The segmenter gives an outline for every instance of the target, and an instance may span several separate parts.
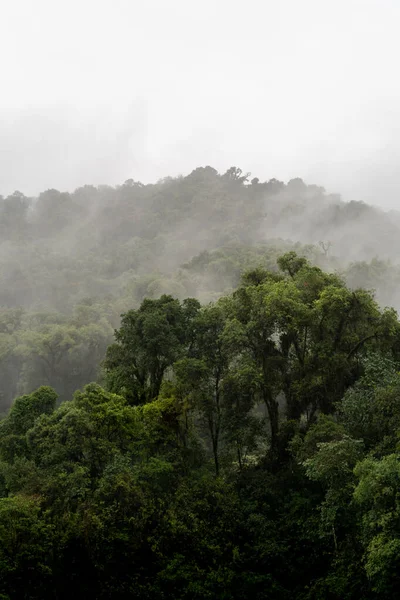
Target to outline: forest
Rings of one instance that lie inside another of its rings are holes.
[[[120,186],[86,186],[71,193],[48,190],[31,199],[18,192],[0,200],[0,567],[0,599],[67,599],[78,592],[84,598],[309,600],[354,600],[397,599],[400,594],[400,323],[397,312],[400,307],[400,213],[388,213],[360,201],[347,201],[297,177],[286,183],[274,179],[264,182],[234,166],[221,175],[210,166],[195,169],[192,173],[146,185],[130,179]]]

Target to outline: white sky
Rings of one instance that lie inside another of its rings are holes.
[[[7,194],[17,189],[31,195],[48,188],[71,189],[86,183],[120,183],[129,177],[147,182],[209,164],[222,171],[235,164],[263,180],[275,177],[284,180],[299,176],[308,182],[323,185],[331,192],[341,192],[346,199],[364,199],[388,208],[400,208],[400,84],[398,63],[400,55],[400,0],[142,0],[0,0],[1,16],[0,51],[0,193]]]

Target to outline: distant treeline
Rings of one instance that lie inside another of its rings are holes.
[[[143,299],[169,294],[180,299],[195,297],[206,304],[237,287],[244,270],[261,266],[277,271],[277,256],[293,249],[313,264],[341,275],[350,286],[376,290],[376,296],[381,305],[400,306],[400,269],[396,263],[400,242],[400,221],[397,213],[387,214],[361,202],[344,203],[337,195],[327,194],[322,187],[306,184],[298,177],[285,184],[275,179],[263,183],[233,166],[224,175],[209,167],[200,167],[186,177],[168,178],[147,186],[129,179],[121,186],[85,186],[71,193],[48,190],[34,199],[17,192],[0,201],[0,411],[8,408],[16,395],[30,392],[41,384],[53,386],[62,399],[70,398],[73,391],[100,377],[100,365],[122,313],[139,306]]]

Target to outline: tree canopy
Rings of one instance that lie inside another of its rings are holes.
[[[399,545],[400,323],[395,309],[399,307],[400,270],[396,262],[400,224],[397,213],[387,214],[361,202],[347,202],[297,177],[286,183],[273,179],[262,181],[234,165],[222,174],[209,166],[196,168],[192,173],[146,185],[131,178],[118,186],[84,186],[71,193],[50,189],[31,199],[18,192],[0,200],[0,599],[67,599],[74,595],[98,599],[243,600],[382,600],[399,598]]]
[[[354,599],[398,598],[398,557],[399,521],[397,513],[399,410],[399,322],[393,309],[381,309],[369,291],[349,288],[340,276],[325,272],[291,251],[278,258],[278,271],[259,267],[244,272],[239,288],[207,305],[190,298],[181,301],[169,295],[143,300],[139,307],[125,312],[102,366],[102,386],[92,382],[60,404],[53,388],[46,386],[16,398],[0,425],[0,591],[4,598],[66,598],[78,591],[92,598],[245,598]],[[92,313],[90,303],[75,314],[75,326],[61,322],[26,338],[25,344],[36,343],[48,369],[74,348],[71,341],[82,330],[76,325]],[[10,331],[21,315],[9,315]]]

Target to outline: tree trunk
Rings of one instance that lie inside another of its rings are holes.
[[[279,420],[279,409],[278,404],[269,392],[264,392],[264,401],[266,405],[267,410],[270,424],[271,442],[270,447],[271,455],[275,456],[277,452],[278,446]]]
[[[217,478],[219,475],[220,468],[219,464],[218,447],[218,438],[214,437],[212,441],[214,459],[215,467],[215,472]]]

